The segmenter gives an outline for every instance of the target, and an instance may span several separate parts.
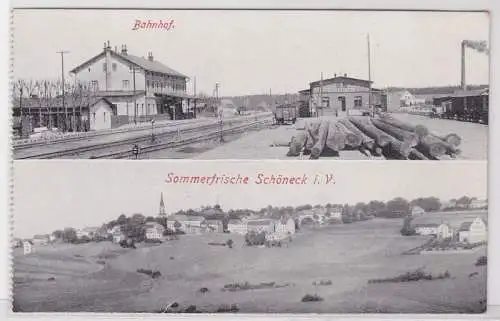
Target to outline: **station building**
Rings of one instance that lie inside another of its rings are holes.
[[[182,119],[195,117],[195,111],[196,97],[187,94],[187,87],[188,77],[155,59],[152,52],[148,52],[147,58],[130,54],[126,45],[122,45],[120,51],[111,48],[109,40],[104,46],[101,52],[85,61],[71,70],[76,82],[90,83],[97,96],[107,98],[116,108],[116,116],[127,118],[129,122],[136,121],[149,121],[154,118]]]
[[[335,115],[341,117],[349,115],[359,115],[366,111],[371,110],[371,107],[376,107],[381,105],[381,90],[373,88],[371,89],[372,81],[349,77],[345,73],[342,77],[335,74],[333,78],[314,81],[310,83],[309,95],[310,99],[310,105],[311,114],[321,116]],[[307,91],[301,91],[302,97],[307,97]]]

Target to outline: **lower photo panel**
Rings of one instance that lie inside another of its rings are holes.
[[[265,161],[93,161],[16,161],[14,165],[12,258],[13,312],[234,313],[481,313],[486,311],[486,287],[488,222],[487,163],[482,161],[422,162],[388,161],[352,162],[316,160],[311,166],[296,162]]]

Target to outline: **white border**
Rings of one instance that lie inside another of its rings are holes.
[[[57,7],[134,8],[152,7],[157,8],[228,8],[237,9],[278,8],[299,9],[303,8],[320,9],[345,9],[454,10],[486,10],[491,12],[491,70],[490,95],[491,103],[489,153],[489,205],[490,209],[489,222],[490,238],[489,244],[488,295],[489,311],[488,315],[459,316],[448,316],[378,315],[370,319],[409,319],[413,320],[426,319],[491,319],[493,314],[500,316],[500,278],[498,272],[500,268],[500,235],[495,231],[500,225],[500,218],[497,213],[500,209],[500,169],[498,165],[500,158],[500,125],[500,112],[494,109],[500,102],[500,63],[496,58],[500,52],[500,1],[488,0],[346,0],[315,0],[311,1],[299,0],[280,1],[276,0],[241,0],[237,2],[229,0],[206,1],[200,0],[178,0],[172,1],[150,0],[137,1],[129,0],[116,1],[106,0],[91,0],[83,1],[69,0],[13,0],[10,6],[18,8],[39,7]],[[9,213],[10,192],[9,187],[10,152],[8,135],[10,131],[8,110],[9,102],[7,76],[0,79],[0,95],[2,102],[3,112],[0,117],[0,140],[1,176],[5,180],[0,186],[0,207],[3,213]],[[10,308],[9,297],[10,289],[8,239],[9,230],[8,223],[9,216],[5,214],[1,216],[4,221],[0,235],[0,266],[2,270],[0,277],[0,306],[5,312]],[[9,46],[0,46],[0,75],[8,75],[10,69]],[[10,23],[1,23],[0,34],[5,43],[10,42]],[[90,315],[63,315],[57,316],[44,314],[47,319],[88,319]],[[10,13],[7,1],[0,1],[1,21],[9,21]],[[310,319],[312,315],[274,317],[274,319]],[[349,315],[340,319],[359,319],[359,316]],[[25,315],[16,315],[16,319],[32,319]],[[227,319],[231,316],[217,315],[214,319]],[[314,316],[319,319],[331,319],[332,316]],[[122,317],[131,316],[114,314],[113,318]],[[40,21],[34,21],[32,26],[36,28],[37,23],[44,23]],[[253,318],[258,316],[237,316],[241,318]],[[180,319],[180,317],[169,316],[169,319]],[[199,319],[200,315],[191,317]]]

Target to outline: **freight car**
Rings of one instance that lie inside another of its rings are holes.
[[[488,90],[475,90],[473,91],[465,91],[437,98],[434,98],[433,104],[437,107],[441,107],[442,111],[440,114],[440,118],[488,124],[489,97]]]
[[[275,123],[278,124],[283,124],[290,123],[294,124],[297,118],[297,105],[295,104],[284,104],[286,105],[282,105],[276,106],[276,108],[274,113],[275,119]]]

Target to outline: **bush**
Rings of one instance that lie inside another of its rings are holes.
[[[209,292],[209,289],[205,287],[203,287],[199,289],[200,294],[201,293],[205,293]]]
[[[147,243],[158,244],[164,243],[161,240],[157,239],[147,239],[143,242]]]
[[[477,263],[476,261],[475,266],[482,266],[487,265],[487,257],[485,256],[480,256],[482,257],[478,258]]]
[[[424,272],[423,269],[418,269],[412,272],[408,272],[392,278],[376,279],[371,279],[367,282],[370,284],[375,283],[391,283],[408,282],[424,280],[435,280],[449,278],[451,277],[449,270],[437,276],[433,276],[432,274]]]
[[[189,305],[184,311],[184,313],[195,313],[199,312],[196,307],[195,305]]]
[[[315,295],[306,294],[301,300],[303,302],[314,302],[323,301],[323,298],[315,294]]]
[[[245,241],[248,246],[253,246],[264,245],[266,241],[265,234],[266,236],[265,232],[261,232],[257,233],[252,231],[252,232],[247,233],[245,236]]]
[[[215,311],[219,313],[230,312],[238,312],[239,310],[239,309],[236,304],[231,304],[231,306],[227,305],[228,304],[224,304],[220,306],[219,307],[219,308]]]
[[[145,274],[153,278],[154,279],[159,278],[161,276],[161,272],[159,271],[155,271],[148,269],[138,269],[137,272],[140,273]]]

